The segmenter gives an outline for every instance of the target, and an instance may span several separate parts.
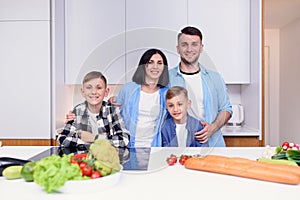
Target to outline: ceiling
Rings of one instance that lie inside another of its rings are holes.
[[[281,28],[295,20],[295,19],[300,18],[300,0],[264,0],[264,4],[265,12],[264,10],[265,18],[265,27],[266,29]]]

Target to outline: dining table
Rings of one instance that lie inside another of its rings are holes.
[[[179,158],[182,155],[202,156],[209,155],[219,155],[231,157],[241,157],[255,160],[263,156],[266,151],[275,151],[275,147],[268,148],[266,147],[189,147],[185,148],[177,147],[153,147],[142,149],[134,149],[121,155],[125,157],[120,158],[124,164],[122,168],[114,182],[107,186],[99,184],[99,189],[96,182],[92,186],[98,190],[89,191],[90,184],[86,184],[78,186],[75,184],[76,192],[72,193],[58,192],[47,193],[43,188],[38,186],[35,182],[26,182],[23,178],[9,180],[2,176],[0,178],[0,199],[40,200],[49,199],[53,200],[84,199],[115,200],[156,199],[231,199],[258,199],[262,198],[273,199],[298,199],[300,192],[300,185],[292,185],[272,182],[221,174],[188,169],[179,163],[169,166],[166,160],[171,154],[175,155]],[[0,149],[0,157],[10,157],[19,159],[32,160],[37,161],[42,158],[57,153],[58,147],[50,146],[2,146]],[[134,157],[136,161],[129,161]],[[129,162],[126,160],[128,155]],[[139,161],[139,163],[133,163]]]

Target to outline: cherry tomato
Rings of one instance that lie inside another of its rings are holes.
[[[92,174],[92,167],[86,166],[88,167],[83,168],[82,171],[82,175],[85,176],[89,176],[89,178]]]
[[[169,157],[168,159],[167,157],[167,162],[169,166],[170,166],[174,165],[177,161],[177,157],[176,159],[173,157]]]
[[[182,165],[184,165],[185,161],[190,157],[187,155],[182,155],[179,160],[179,163]]]
[[[177,156],[173,154],[172,155],[171,153],[170,158],[174,159],[175,164],[177,161]]]
[[[71,163],[75,164],[79,164],[83,159],[87,158],[87,153],[84,153],[80,154],[76,154],[71,157],[70,162]]]
[[[80,169],[86,168],[84,167],[87,167],[87,163],[85,162],[80,162],[79,164],[78,162]]]
[[[96,170],[97,171],[94,171],[91,175],[92,180],[93,179],[102,177],[102,176],[100,172]]]
[[[82,176],[91,176],[92,172],[92,167],[90,166],[85,162],[81,162],[80,164],[79,162],[79,166],[81,170],[82,174]]]

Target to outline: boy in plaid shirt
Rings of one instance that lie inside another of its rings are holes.
[[[129,143],[129,131],[126,129],[118,107],[103,100],[109,94],[109,88],[107,88],[107,81],[101,72],[93,71],[85,75],[81,91],[82,95],[85,99],[84,102],[74,107],[73,112],[74,116],[74,120],[68,121],[63,130],[58,137],[58,143],[60,146],[72,148],[76,147],[78,149],[86,149],[86,145],[93,143],[97,138],[104,138],[109,140],[114,147],[127,147]]]

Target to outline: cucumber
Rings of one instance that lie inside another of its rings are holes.
[[[258,161],[265,162],[273,164],[283,164],[295,166],[298,166],[296,162],[292,160],[276,159],[260,158],[259,157]]]
[[[23,166],[19,165],[17,166],[10,166],[5,168],[2,173],[5,178],[8,179],[16,179],[21,178],[21,171]]]

